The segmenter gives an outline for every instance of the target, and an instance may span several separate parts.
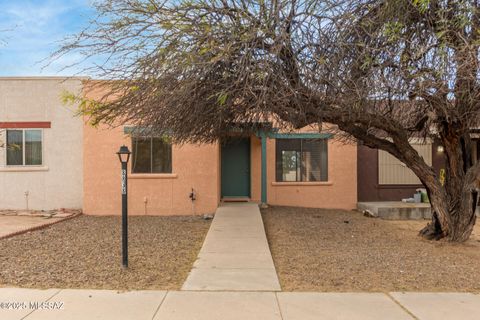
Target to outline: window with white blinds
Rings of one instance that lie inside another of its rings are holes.
[[[412,185],[421,184],[421,183],[417,176],[402,162],[390,154],[382,150],[378,150],[379,185]],[[425,161],[428,165],[432,165],[432,143],[427,143],[425,144],[412,144],[413,147]]]

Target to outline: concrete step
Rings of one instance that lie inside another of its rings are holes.
[[[367,211],[375,217],[390,220],[414,220],[431,219],[431,208],[429,203],[406,203],[399,201],[387,201],[383,202],[357,202],[357,209],[361,212]],[[477,217],[480,217],[480,207],[477,207],[476,213]]]

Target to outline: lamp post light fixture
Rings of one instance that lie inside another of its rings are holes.
[[[126,145],[122,145],[117,153],[117,154],[121,163],[122,179],[122,185],[121,189],[122,195],[122,264],[124,268],[128,268],[128,214],[127,191],[127,164],[129,160],[131,153]]]

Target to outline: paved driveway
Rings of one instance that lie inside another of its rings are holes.
[[[40,227],[40,226],[50,224],[54,222],[62,220],[61,218],[51,218],[47,219],[43,217],[19,216],[10,216],[0,215],[0,239],[11,234],[12,234],[33,228]]]

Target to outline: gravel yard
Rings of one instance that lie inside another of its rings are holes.
[[[364,217],[360,212],[350,211],[281,207],[273,207],[261,210],[270,247],[283,291],[465,291],[480,292],[480,229],[477,223],[470,241],[463,244],[453,244],[442,241],[432,242],[421,239],[416,234],[428,221],[389,221]]]
[[[156,217],[152,216],[133,217],[129,218],[129,269],[123,270],[121,266],[121,217],[111,217],[81,216],[44,229],[0,240],[0,286],[13,286],[43,288],[80,288],[127,289],[179,289],[183,283],[195,260],[211,223],[199,217],[185,216]]]

